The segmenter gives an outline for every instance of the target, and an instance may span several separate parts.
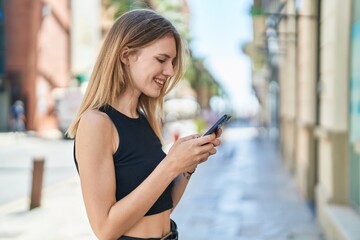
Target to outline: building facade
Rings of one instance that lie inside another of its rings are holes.
[[[90,76],[102,38],[102,19],[103,9],[101,0],[66,0],[62,1],[50,0],[14,0],[10,1],[2,0],[1,5],[4,14],[0,16],[0,20],[4,19],[4,34],[0,34],[4,41],[4,71],[0,75],[0,131],[10,131],[11,107],[16,100],[24,101],[26,117],[26,129],[41,134],[60,130],[64,132],[73,118],[82,96],[78,82],[85,82]],[[1,48],[3,42],[0,41],[0,56],[2,52]],[[0,33],[3,29],[0,21]]]
[[[280,91],[279,95],[280,141],[284,163],[292,174],[302,194],[314,207],[319,222],[323,229],[327,239],[360,239],[360,127],[360,91],[359,56],[360,30],[359,26],[360,18],[360,0],[349,1],[293,0],[274,0],[272,1],[262,1],[262,10],[267,26],[265,31],[276,30],[274,34],[278,47],[278,57],[277,65],[279,73],[278,78]]]
[[[0,124],[1,130],[5,131],[9,129],[8,120],[11,116],[10,111],[10,106],[17,100],[23,101],[25,105],[26,117],[26,126],[28,130],[40,131],[57,127],[57,121],[55,107],[55,101],[51,94],[53,88],[66,86],[70,78],[70,5],[69,1],[11,0],[13,1],[4,1],[5,35],[5,58],[4,89],[1,93],[0,99],[4,100],[0,102],[2,113]]]

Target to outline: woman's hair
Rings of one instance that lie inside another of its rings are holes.
[[[114,105],[117,98],[127,86],[132,84],[127,66],[121,62],[121,51],[126,47],[130,50],[129,54],[149,45],[158,40],[168,36],[173,36],[175,40],[177,54],[174,60],[174,76],[166,82],[158,98],[151,98],[143,94],[140,96],[137,109],[144,113],[157,136],[162,140],[161,125],[161,119],[163,112],[163,103],[165,95],[178,83],[182,76],[184,68],[184,49],[181,37],[171,22],[152,10],[144,9],[137,9],[125,13],[119,17],[109,31],[105,39],[99,54],[86,90],[84,97],[74,120],[67,131],[69,137],[75,137],[80,119],[84,112],[90,109],[98,109],[105,104]]]

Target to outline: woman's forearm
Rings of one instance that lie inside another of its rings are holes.
[[[184,193],[190,179],[192,173],[185,172],[178,175],[175,180],[175,184],[172,190],[173,209],[171,210],[173,211],[179,202]]]

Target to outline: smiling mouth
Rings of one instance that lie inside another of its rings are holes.
[[[154,79],[154,80],[158,85],[163,86],[165,82],[165,80],[161,80],[157,78]]]

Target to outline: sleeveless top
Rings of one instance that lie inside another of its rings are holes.
[[[100,108],[99,110],[107,114],[112,121],[117,130],[120,141],[118,148],[113,155],[113,159],[115,168],[116,186],[116,200],[118,201],[126,196],[143,182],[166,156],[162,149],[161,142],[152,129],[144,115],[139,112],[139,118],[134,119],[127,116],[118,111],[109,105],[107,105]],[[171,190],[174,183],[172,182],[166,189],[146,214],[145,216],[156,214],[172,208],[173,204],[171,194]],[[74,150],[74,156],[76,167],[78,168],[76,159],[75,158],[75,147]]]

